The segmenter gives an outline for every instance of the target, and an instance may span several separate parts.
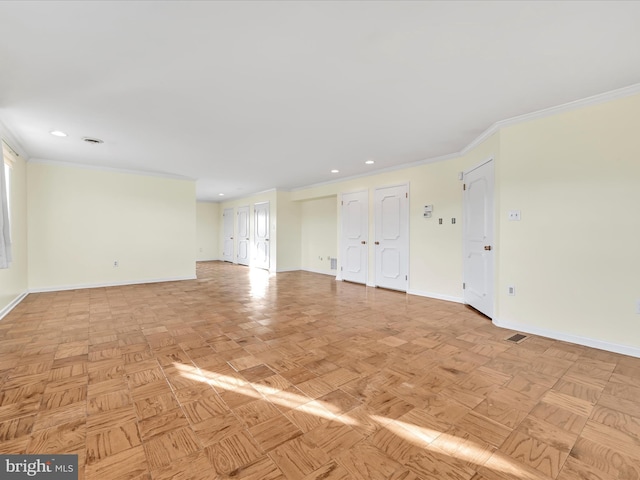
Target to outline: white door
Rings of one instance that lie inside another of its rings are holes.
[[[270,255],[269,232],[269,202],[254,204],[255,213],[254,220],[254,245],[255,259],[254,266],[261,268],[270,269]]]
[[[376,286],[391,289],[406,291],[408,284],[409,223],[408,210],[408,185],[390,187],[376,189],[374,203],[376,276],[375,281]]]
[[[368,266],[368,191],[352,193],[343,194],[341,203],[342,225],[342,238],[341,279],[347,281],[367,284]]]
[[[249,265],[250,237],[250,227],[249,206],[238,207],[237,218],[237,264]]]
[[[224,261],[233,262],[234,243],[233,239],[234,231],[234,221],[233,208],[224,209],[223,216],[223,247],[222,258]]]
[[[494,253],[493,245],[494,233],[494,169],[493,160],[489,161],[464,174],[463,207],[463,294],[464,302],[491,318],[493,314],[493,293],[494,277],[493,273]]]

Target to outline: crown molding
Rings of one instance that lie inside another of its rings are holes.
[[[460,157],[466,154],[482,143],[494,134],[506,127],[571,111],[593,105],[599,104],[634,95],[640,94],[640,82],[625,87],[580,99],[544,109],[501,120],[494,123],[482,133],[459,151],[453,153],[402,164],[365,173],[318,183],[302,187],[294,187],[291,191],[295,192],[329,185],[388,172],[406,169],[426,164],[438,162]]]
[[[622,88],[594,95],[548,108],[501,120],[496,122],[459,152],[459,155],[464,155],[487,139],[493,134],[506,127],[575,110],[638,94],[640,94],[640,83],[636,83]]]
[[[191,181],[195,183],[196,179],[184,176],[162,172],[154,172],[116,168],[68,162],[49,160],[45,159],[33,158],[28,160],[28,163],[48,165],[83,169],[133,175],[156,177],[178,180]]]

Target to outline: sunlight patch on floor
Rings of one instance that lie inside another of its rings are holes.
[[[521,479],[520,473],[527,474],[518,463],[504,455],[494,455],[493,452],[470,440],[455,436],[444,432],[389,418],[371,414],[369,418],[394,434],[418,447],[431,451],[436,454],[449,456],[466,462],[511,474]],[[250,382],[243,379],[213,372],[180,363],[173,363],[181,376],[213,386],[218,391],[223,390],[242,394],[254,398],[269,401],[280,406],[348,425],[359,425],[358,421],[345,414],[337,407],[329,403],[264,385]],[[437,439],[438,446],[431,444]]]
[[[271,275],[269,271],[263,269],[257,268],[251,268],[249,273],[250,289],[250,297],[260,299],[265,297],[267,289]]]
[[[431,451],[436,454],[449,456],[479,466],[485,466],[492,470],[497,470],[514,476],[514,478],[526,479],[530,478],[525,470],[515,461],[505,455],[497,455],[478,444],[470,440],[443,432],[388,418],[372,415],[370,418],[399,437],[421,448]],[[431,443],[437,439],[437,447]]]
[[[218,390],[224,390],[242,394],[253,398],[266,400],[264,397],[268,397],[268,401],[287,408],[294,409],[301,412],[349,425],[358,425],[357,421],[347,415],[343,415],[341,410],[330,403],[311,399],[305,396],[281,390],[268,386],[254,383],[234,377],[218,374],[179,363],[172,364],[180,371],[180,375],[189,379],[209,384]]]

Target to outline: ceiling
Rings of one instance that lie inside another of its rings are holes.
[[[640,82],[640,2],[404,1],[181,1],[29,2],[0,1],[0,118],[20,150],[33,159],[195,178],[198,200],[220,201],[275,188],[286,190],[363,174],[458,152],[498,121],[627,86]],[[104,144],[83,143],[82,137],[98,137]],[[62,139],[49,134],[60,129],[69,135]]]

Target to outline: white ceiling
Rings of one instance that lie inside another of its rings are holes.
[[[0,1],[0,119],[29,158],[145,172],[162,173],[196,179],[199,200],[228,199],[274,188],[289,189],[361,174],[460,151],[495,122],[640,82],[640,2],[590,1],[545,2],[327,1],[195,1],[20,2]],[[106,143],[92,146],[80,140],[86,136],[101,138]],[[48,133],[56,128],[69,134],[58,139]],[[363,164],[366,159],[375,159],[373,167]]]

